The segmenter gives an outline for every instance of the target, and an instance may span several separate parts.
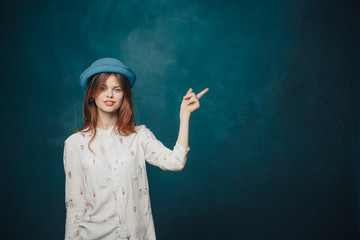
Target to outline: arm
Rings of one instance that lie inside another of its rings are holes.
[[[190,117],[191,113],[200,107],[199,99],[210,89],[205,89],[197,95],[193,94],[191,87],[183,99],[180,111],[180,120],[179,135],[173,150],[172,151],[164,146],[161,142],[157,140],[153,133],[145,127],[143,128],[144,133],[143,137],[145,157],[146,161],[151,164],[159,167],[164,170],[180,171],[184,168],[187,161],[187,156],[190,149],[189,144],[189,125]]]
[[[182,147],[186,149],[188,148],[189,138],[189,127],[190,117],[191,113],[200,107],[199,99],[210,89],[207,88],[203,90],[203,91],[196,95],[192,90],[191,87],[183,98],[180,109],[180,122],[179,133],[177,141]]]
[[[190,113],[185,113],[181,115],[180,116],[180,124],[178,137],[177,142],[179,144],[185,149],[187,149],[189,145],[189,127],[190,117]]]
[[[63,160],[65,175],[65,192],[66,214],[65,237],[66,240],[71,239],[75,239],[78,234],[79,220],[84,215],[85,211],[84,187],[83,174],[81,166],[80,159],[74,152],[71,145],[65,140]]]
[[[142,143],[144,150],[145,159],[148,163],[158,167],[164,170],[177,171],[181,171],[185,166],[187,160],[187,156],[190,149],[190,147],[186,148],[186,149],[178,143],[175,144],[173,150],[171,150],[162,144],[155,136],[150,129],[149,130],[144,124],[141,129],[141,133]]]

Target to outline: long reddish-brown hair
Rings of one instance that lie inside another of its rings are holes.
[[[97,107],[95,103],[95,98],[100,94],[101,90],[107,79],[109,77],[113,74],[117,78],[124,93],[122,103],[120,107],[117,112],[117,121],[115,126],[116,132],[121,135],[126,136],[136,132],[135,127],[133,107],[133,99],[130,84],[127,78],[121,74],[115,73],[100,73],[91,77],[88,82],[84,100],[83,110],[84,124],[80,130],[74,130],[77,132],[89,132],[94,133],[88,145],[89,150],[94,153],[94,151],[90,148],[90,144],[94,139],[96,134],[97,118]]]

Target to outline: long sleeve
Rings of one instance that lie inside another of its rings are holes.
[[[181,171],[185,166],[187,161],[187,157],[190,147],[188,149],[184,149],[177,141],[173,149],[171,150],[163,145],[160,141],[156,139],[155,135],[144,125],[142,129],[141,128],[142,134],[142,140],[145,156],[147,162],[164,170],[177,171]]]
[[[79,219],[84,215],[85,211],[84,186],[84,177],[79,156],[75,154],[74,150],[73,150],[71,145],[65,140],[63,159],[64,169],[66,177],[65,188],[66,217],[65,236],[65,240],[71,240],[76,238],[79,232]]]

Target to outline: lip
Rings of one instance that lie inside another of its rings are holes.
[[[105,105],[110,106],[114,105],[115,101],[110,100],[106,100],[105,102],[104,100]]]

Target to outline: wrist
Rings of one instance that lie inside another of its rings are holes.
[[[180,115],[180,119],[184,119],[185,120],[190,118],[191,113],[189,112],[181,112]]]

